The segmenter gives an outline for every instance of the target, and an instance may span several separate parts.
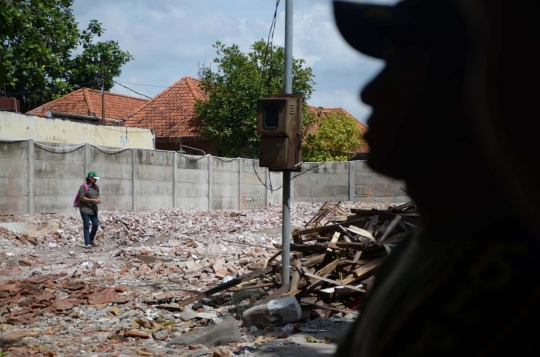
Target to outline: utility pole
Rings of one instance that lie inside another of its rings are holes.
[[[291,171],[285,170],[283,174],[282,223],[282,284],[284,285],[290,282],[290,238],[291,234],[290,223],[290,213],[291,175]],[[285,0],[285,63],[284,86],[284,94],[292,94],[292,53],[293,19],[293,0]]]
[[[103,58],[101,58],[102,70],[102,87],[101,91],[102,103],[102,125],[105,125],[105,90],[104,92],[105,80],[104,62]]]

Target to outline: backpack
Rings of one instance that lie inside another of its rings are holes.
[[[79,208],[80,196],[80,191],[78,191],[76,196],[74,200],[73,207],[78,208]],[[89,186],[87,183],[84,184],[85,194],[88,192]],[[97,184],[94,184],[94,187],[99,191]]]

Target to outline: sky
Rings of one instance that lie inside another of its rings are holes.
[[[121,49],[130,52],[134,59],[122,67],[122,75],[115,80],[142,94],[153,97],[184,76],[198,77],[198,69],[205,64],[209,64],[215,56],[213,45],[217,40],[227,45],[237,44],[246,53],[254,42],[261,39],[267,39],[276,6],[276,0],[75,0],[73,8],[75,17],[81,29],[85,29],[91,19],[97,19],[107,31],[99,40],[118,40]],[[371,109],[359,100],[360,89],[376,75],[384,65],[382,61],[370,58],[355,51],[342,39],[335,25],[331,0],[295,0],[293,14],[293,58],[304,58],[307,66],[312,68],[316,85],[309,104],[315,106],[344,108],[362,122],[366,122]],[[274,39],[274,45],[284,46],[285,0],[280,0]],[[118,93],[138,96],[126,88],[117,85],[110,91]],[[394,3],[398,0],[371,0],[372,3],[387,4]]]

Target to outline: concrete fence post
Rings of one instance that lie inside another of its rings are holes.
[[[178,153],[174,151],[173,164],[173,208],[177,208],[177,185],[178,167],[177,169],[178,163]]]
[[[264,168],[265,176],[264,182],[265,188],[265,206],[268,207],[269,205],[269,190],[268,186],[269,180],[269,176],[270,172],[269,172],[268,168]]]
[[[238,158],[238,203],[238,209],[241,210],[242,208],[242,158]]]
[[[134,148],[133,150],[132,148],[132,211],[136,211],[137,207],[136,183],[137,179],[138,171],[138,149]]]
[[[83,174],[85,177],[88,171],[89,173],[90,165],[90,144],[86,143],[85,143],[83,148],[84,152],[83,151],[84,159],[84,165]]]
[[[34,215],[34,208],[35,210],[34,201],[34,140],[29,138],[26,142],[27,146],[27,185],[28,201],[28,205],[27,210],[29,215]]]
[[[295,196],[295,179],[292,178],[296,175],[298,175],[302,172],[299,173],[291,172],[290,193],[290,199],[291,203],[294,202]]]
[[[349,164],[349,201],[355,202],[355,188],[356,166],[354,161],[350,161]]]
[[[213,186],[212,179],[212,161],[213,163],[212,156],[209,154],[207,155],[208,159],[208,211],[212,211],[212,201],[213,197],[212,192],[212,184]]]

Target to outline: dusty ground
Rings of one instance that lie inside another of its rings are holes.
[[[175,303],[187,297],[250,271],[276,252],[272,244],[281,242],[281,206],[273,206],[266,209],[246,211],[205,211],[182,209],[135,213],[125,212],[100,212],[101,227],[97,239],[99,247],[90,249],[82,248],[81,220],[78,213],[28,216],[1,216],[0,222],[17,222],[30,225],[31,230],[24,234],[0,227],[0,348],[8,349],[8,356],[191,356],[204,355],[207,346],[177,346],[166,348],[167,341],[188,331],[206,326],[220,316],[236,312],[229,293],[204,300],[200,306],[192,306],[197,316],[185,316]],[[223,346],[235,355],[268,356],[331,356],[338,341],[355,315],[333,317],[327,321],[308,314],[294,329],[271,328],[261,331],[251,331],[239,324],[242,341]],[[317,212],[321,204],[294,203],[291,214],[291,226],[300,228]],[[306,336],[312,336],[319,340],[329,339],[330,344],[306,342]],[[258,336],[270,337],[271,342],[255,344]],[[375,205],[357,205],[353,207],[370,208]],[[354,206],[344,203],[345,208]],[[379,204],[376,208],[387,208]]]

